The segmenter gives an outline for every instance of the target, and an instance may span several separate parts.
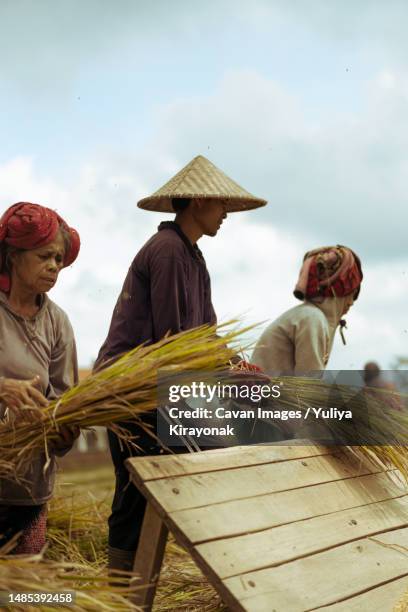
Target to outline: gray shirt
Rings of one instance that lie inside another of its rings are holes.
[[[49,299],[46,294],[42,295],[42,302],[38,313],[31,319],[24,318],[13,311],[8,304],[6,295],[0,291],[0,376],[23,380],[32,379],[35,375],[40,377],[39,390],[49,399],[54,399],[78,381],[78,368],[75,341],[72,327],[65,312]],[[22,486],[13,481],[0,480],[0,504],[15,505],[35,505],[44,503],[51,497],[55,476],[55,460],[54,455],[45,475],[43,471],[45,456],[40,450],[24,475],[29,482],[29,486]]]

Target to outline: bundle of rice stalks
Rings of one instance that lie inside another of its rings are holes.
[[[124,435],[123,430],[113,424],[119,421],[138,420],[140,414],[157,407],[157,371],[167,371],[168,378],[182,372],[222,370],[240,348],[236,344],[236,338],[251,328],[241,329],[232,327],[234,321],[218,326],[204,326],[166,338],[151,346],[140,346],[126,354],[109,367],[87,378],[61,396],[57,401],[51,402],[47,408],[38,411],[38,416],[15,426],[13,421],[0,425],[2,448],[0,462],[0,477],[15,479],[19,478],[31,461],[34,454],[41,448],[49,458],[49,445],[58,438],[58,428],[63,425],[77,425],[84,428],[99,425],[111,426],[119,435]]]
[[[135,611],[139,610],[128,600],[133,589],[123,586],[118,579],[115,584],[113,578],[86,564],[61,563],[43,560],[39,557],[14,556],[0,557],[0,593],[36,594],[41,605],[32,606],[24,595],[15,600],[9,609],[21,611],[34,610],[50,611],[55,610],[55,604],[47,605],[46,597],[42,594],[52,595],[65,593],[66,597],[74,596],[72,602],[67,599],[67,607],[74,612],[129,611]],[[1,603],[4,607],[6,602],[3,598]]]
[[[164,387],[174,376],[185,372],[183,382],[188,382],[189,371],[193,380],[195,371],[220,372],[241,348],[236,346],[237,337],[247,332],[250,327],[243,329],[231,328],[231,322],[217,327],[205,326],[169,337],[153,345],[138,347],[102,371],[85,379],[46,408],[38,412],[38,417],[14,426],[13,421],[0,425],[2,448],[0,460],[0,477],[21,479],[34,454],[42,449],[49,456],[49,445],[58,438],[59,427],[63,425],[77,425],[84,428],[99,425],[108,426],[122,437],[126,434],[116,423],[130,420],[137,421],[144,427],[139,415],[158,407],[157,372],[161,371],[161,382]],[[408,452],[405,442],[408,438],[408,412],[405,404],[401,410],[394,409],[395,392],[383,389],[357,390],[351,386],[332,384],[313,378],[297,377],[272,378],[271,385],[278,384],[282,390],[277,407],[307,412],[311,407],[346,407],[353,412],[352,424],[348,420],[326,419],[325,424],[339,444],[350,447],[353,452],[382,466],[392,464],[408,479]],[[406,404],[407,395],[397,395],[402,408],[402,398]]]
[[[375,388],[357,388],[350,385],[331,384],[314,378],[284,377],[271,379],[271,384],[279,385],[281,393],[278,403],[279,409],[300,410],[307,419],[303,422],[310,425],[311,433],[317,433],[319,425],[323,445],[325,440],[345,447],[360,459],[371,462],[381,469],[396,468],[408,483],[408,395],[385,389]],[[338,418],[338,410],[351,411],[352,419]],[[322,408],[323,418],[317,419],[313,408]]]

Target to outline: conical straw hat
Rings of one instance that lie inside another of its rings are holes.
[[[175,213],[171,203],[173,198],[203,198],[220,200],[226,202],[226,212],[233,212],[254,209],[265,205],[267,201],[254,196],[241,187],[202,155],[196,157],[163,186],[149,197],[144,198],[138,202],[138,207],[146,210]]]

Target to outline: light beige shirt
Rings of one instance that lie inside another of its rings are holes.
[[[42,304],[36,316],[29,320],[15,313],[8,304],[6,294],[0,291],[0,376],[16,379],[30,379],[38,375],[40,379],[39,389],[50,400],[60,395],[78,380],[78,370],[75,340],[71,324],[65,312],[49,299],[45,293],[42,297]],[[23,476],[31,482],[28,488],[11,481],[0,480],[0,504],[15,505],[31,505],[42,504],[51,497],[55,476],[55,461],[54,456],[45,475],[43,471],[45,456],[40,452],[31,465],[27,466],[27,472]]]
[[[259,339],[254,350],[251,361],[262,368],[265,373],[277,376],[281,374],[294,375],[316,371],[322,371],[326,368],[332,347],[334,337],[344,306],[344,298],[325,298],[324,303],[318,304],[306,301],[286,311],[266,328]]]

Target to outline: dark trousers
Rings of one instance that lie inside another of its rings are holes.
[[[108,520],[109,532],[108,543],[110,547],[127,551],[136,551],[139,540],[146,507],[146,499],[130,481],[129,473],[124,463],[126,459],[132,456],[165,454],[166,452],[149,433],[144,431],[140,426],[133,423],[120,423],[120,425],[136,437],[134,442],[140,447],[139,451],[129,447],[112,432],[108,430],[108,435],[110,450],[115,469],[116,482],[111,514]],[[155,410],[143,416],[143,421],[150,426],[153,432],[157,432],[157,415]],[[178,454],[189,452],[180,438],[180,445],[171,447],[171,452]],[[209,447],[200,445],[201,450],[213,450],[214,446]]]
[[[111,454],[115,469],[116,483],[112,507],[112,512],[108,520],[109,530],[109,546],[120,549],[134,552],[137,548],[146,506],[146,499],[129,480],[129,473],[124,463],[128,457],[142,455],[156,455],[163,452],[161,448],[152,437],[139,426],[132,423],[121,423],[120,425],[137,437],[134,441],[140,448],[139,452],[134,449],[130,449],[112,432],[108,430],[109,444]],[[155,427],[156,421],[156,416],[155,412],[144,417],[144,422],[149,423]]]

